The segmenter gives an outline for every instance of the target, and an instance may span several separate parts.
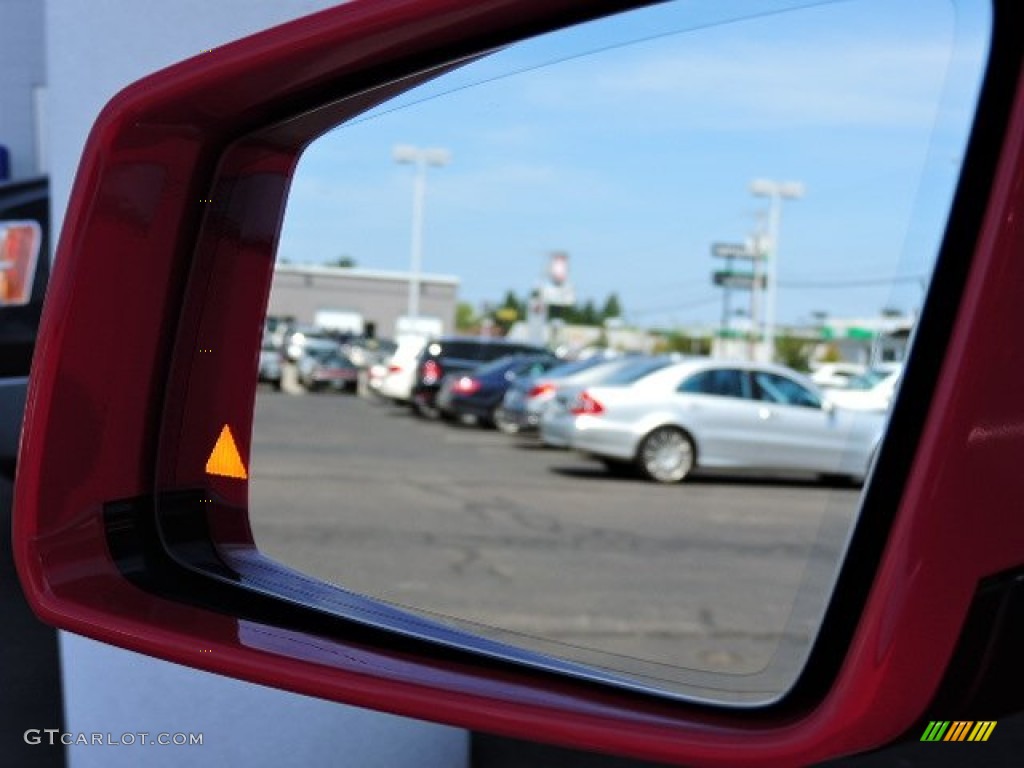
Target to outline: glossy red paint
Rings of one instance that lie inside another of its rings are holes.
[[[280,221],[297,153],[322,130],[401,89],[392,81],[515,38],[632,3],[510,0],[388,0],[347,4],[188,60],[131,87],[114,99],[94,127],[73,191],[33,371],[16,490],[15,551],[20,576],[36,612],[51,623],[116,645],[232,676],[359,705],[516,736],[650,758],[708,765],[793,765],[871,747],[896,738],[922,714],[945,671],[979,579],[1024,562],[1024,528],[1018,519],[1024,479],[1017,466],[1024,447],[1024,356],[1006,339],[1005,328],[1019,327],[1024,263],[1024,90],[1018,90],[1007,140],[927,425],[870,597],[838,676],[822,699],[801,710],[764,716],[650,699],[578,682],[469,662],[448,661],[262,625],[151,595],[123,578],[111,558],[101,517],[105,502],[192,487],[214,493],[234,512],[211,521],[216,541],[263,566],[271,582],[293,574],[255,554],[246,514],[247,488],[243,481],[209,476],[202,470],[222,426],[229,423],[247,464],[260,333]]]

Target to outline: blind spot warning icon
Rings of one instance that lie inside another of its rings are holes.
[[[229,426],[225,424],[214,446],[206,465],[206,474],[239,479],[247,479],[247,473]]]

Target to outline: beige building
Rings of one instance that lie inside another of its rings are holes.
[[[395,338],[397,318],[407,315],[410,273],[324,266],[277,265],[268,308],[268,316],[292,318],[299,323],[312,323],[317,312],[327,310],[359,313],[363,318],[368,335],[384,338]],[[459,284],[459,278],[445,275],[420,274],[419,316],[440,318],[445,333],[453,332]]]

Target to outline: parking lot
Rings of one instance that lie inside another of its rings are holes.
[[[393,404],[346,395],[299,395],[260,390],[251,462],[251,515],[257,542],[267,554],[323,579],[400,604],[524,634],[523,645],[547,648],[529,637],[585,648],[699,670],[751,673],[765,667],[780,640],[802,646],[817,623],[857,503],[858,489],[823,485],[813,479],[770,479],[729,476],[699,477],[675,487],[608,475],[601,463],[469,425],[422,421]]]

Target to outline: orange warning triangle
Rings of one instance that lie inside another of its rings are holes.
[[[207,461],[206,470],[207,474],[247,480],[247,473],[229,427],[225,424]]]

